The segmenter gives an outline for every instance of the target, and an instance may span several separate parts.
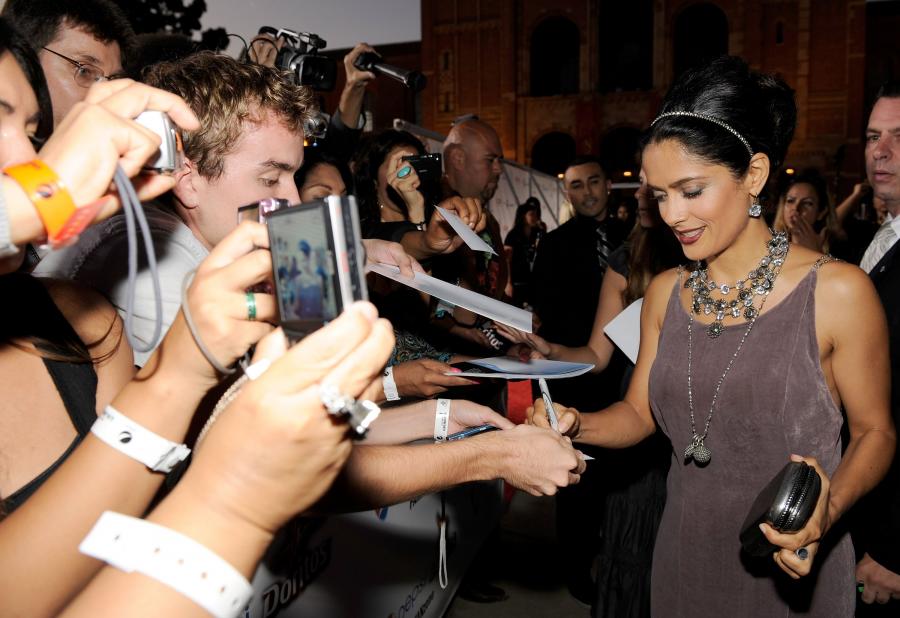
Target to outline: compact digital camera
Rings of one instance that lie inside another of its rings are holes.
[[[430,219],[434,206],[441,201],[441,181],[443,172],[442,167],[442,155],[438,153],[428,153],[423,155],[411,155],[402,157],[402,161],[407,162],[415,169],[420,182],[418,190],[424,196],[426,204],[426,221]]]
[[[142,113],[136,117],[135,121],[158,135],[161,139],[160,147],[156,154],[148,159],[143,168],[147,171],[168,174],[174,173],[182,168],[184,164],[184,149],[181,131],[171,120],[165,112],[151,110]]]
[[[354,197],[330,196],[321,200],[267,210],[267,199],[259,203],[258,216],[264,219],[268,228],[278,309],[282,328],[290,340],[297,341],[340,315],[344,308],[355,301],[368,299],[365,277],[365,254],[362,246],[358,210]]]

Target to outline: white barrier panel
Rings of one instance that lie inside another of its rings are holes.
[[[265,563],[271,567],[261,566],[253,579],[254,597],[242,614],[243,618],[303,617],[356,618],[425,618],[442,616],[449,605],[461,578],[488,535],[498,525],[502,509],[502,481],[469,484],[386,508],[316,520],[304,520],[292,534],[282,535],[270,549]],[[446,520],[447,569],[450,584],[442,590],[438,581],[439,540],[441,519]]]
[[[566,201],[559,179],[514,162],[504,161],[503,172],[496,192],[490,203],[491,212],[498,221],[504,238],[514,225],[516,209],[530,197],[536,197],[541,202],[542,220],[546,223],[548,232],[558,226],[560,217],[560,210]],[[394,119],[394,128],[410,132],[421,139],[429,152],[442,152],[443,135],[418,126],[400,119]]]

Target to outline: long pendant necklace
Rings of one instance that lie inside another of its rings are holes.
[[[762,297],[758,309],[752,305],[753,295],[750,295],[750,304],[745,304],[744,314],[747,319],[747,326],[734,353],[730,359],[723,373],[717,382],[704,427],[702,435],[697,433],[693,401],[692,376],[692,354],[694,314],[700,312],[698,308],[704,301],[697,297],[702,296],[701,290],[706,290],[706,298],[710,290],[708,286],[684,286],[692,288],[692,310],[689,314],[688,331],[688,397],[692,438],[684,452],[684,458],[688,461],[692,459],[695,463],[702,466],[711,460],[711,450],[703,444],[707,436],[721,387],[732,367],[763,308],[768,295],[772,289],[786,257],[789,247],[784,233],[776,233],[767,244],[768,254],[760,262],[760,268],[750,272],[748,279],[755,279],[754,273],[761,269],[766,269],[763,277],[770,285],[763,289],[762,284],[753,291],[761,290],[758,294]],[[706,281],[706,268],[701,269],[698,265],[691,278],[696,274],[699,281]],[[717,338],[725,328],[721,324],[721,318],[717,315],[717,320],[712,324],[720,323],[719,330],[714,335],[708,328],[707,333],[711,338]],[[767,268],[771,263],[772,269]]]

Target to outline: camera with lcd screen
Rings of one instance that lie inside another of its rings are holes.
[[[160,137],[161,143],[158,151],[148,159],[143,167],[145,171],[167,174],[171,174],[181,169],[184,164],[184,149],[181,131],[171,120],[165,112],[149,110],[140,114],[134,120]]]
[[[362,246],[358,210],[354,197],[330,196],[321,200],[279,208],[265,214],[265,222],[268,228],[278,310],[282,328],[291,341],[299,340],[338,316],[352,302],[368,299],[365,277],[365,254]]]

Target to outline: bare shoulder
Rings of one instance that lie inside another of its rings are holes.
[[[832,261],[818,266],[816,289],[815,293],[817,330],[837,345],[863,343],[870,346],[875,341],[887,342],[887,325],[884,310],[871,279],[862,269],[855,265],[839,261]]]
[[[677,280],[682,272],[682,268],[674,268],[664,271],[653,277],[645,293],[645,299],[653,303],[663,297],[667,301]]]
[[[643,310],[645,315],[653,316],[657,324],[661,325],[665,315],[667,305],[677,281],[681,273],[681,268],[672,268],[656,275],[651,281],[646,290],[644,297],[644,303]]]
[[[101,294],[76,282],[56,279],[41,279],[57,307],[78,335],[89,347],[103,341],[96,351],[91,350],[94,356],[107,354],[110,350],[110,346],[117,346],[122,334],[122,323],[114,306]]]
[[[865,272],[856,265],[837,260],[832,260],[819,265],[817,271],[817,299],[823,297],[824,302],[846,308],[861,300],[877,299],[877,294],[870,278]]]

